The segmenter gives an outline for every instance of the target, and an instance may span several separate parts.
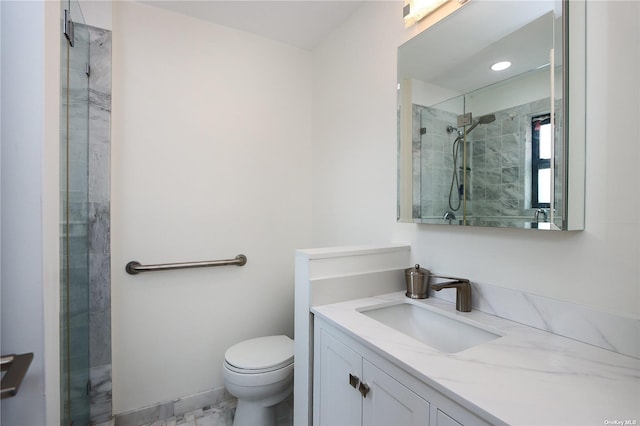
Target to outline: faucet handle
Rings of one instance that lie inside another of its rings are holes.
[[[534,213],[534,222],[537,223],[539,222],[539,217],[541,213],[543,216],[543,221],[546,222],[548,218],[548,215],[546,210],[542,208],[538,208]]]
[[[469,280],[464,278],[446,276],[438,275],[431,275],[431,277],[436,278],[446,279],[449,280],[454,280],[450,283],[443,283],[437,285],[450,284],[461,283],[465,282],[469,283]],[[449,287],[443,287],[446,288],[451,288]]]

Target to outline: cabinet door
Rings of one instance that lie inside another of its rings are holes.
[[[437,426],[462,426],[460,423],[455,420],[445,413],[438,409],[437,412]]]
[[[314,406],[314,425],[319,426],[360,426],[362,418],[362,394],[357,390],[362,374],[362,357],[357,353],[335,338],[324,329],[320,329],[320,366],[319,375],[314,378],[318,383],[314,383],[314,387],[319,393],[319,399],[317,394]]]
[[[425,426],[429,425],[429,403],[396,380],[366,360],[363,360],[363,384],[369,387],[363,399],[363,426]]]

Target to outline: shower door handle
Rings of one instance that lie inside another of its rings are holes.
[[[2,356],[0,364],[1,366],[1,371],[5,372],[4,376],[2,377],[0,386],[1,390],[1,399],[14,396],[16,395],[21,384],[33,359],[33,353],[24,353],[26,354]]]

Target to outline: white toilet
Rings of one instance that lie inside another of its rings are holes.
[[[238,399],[233,426],[276,426],[274,406],[289,396],[293,391],[294,351],[294,341],[285,335],[277,335],[250,339],[231,346],[225,353],[225,358],[223,366],[223,375],[224,385],[228,392]]]

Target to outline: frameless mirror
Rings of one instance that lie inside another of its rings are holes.
[[[584,229],[584,125],[585,26],[584,1],[491,1],[473,0],[399,47],[398,54],[398,111],[399,159],[398,220],[406,222],[560,230]],[[512,65],[505,69],[494,72],[492,65],[508,61]]]

